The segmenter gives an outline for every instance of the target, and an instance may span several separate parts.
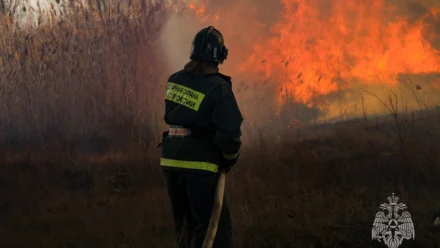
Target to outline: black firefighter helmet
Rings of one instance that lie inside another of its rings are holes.
[[[224,60],[226,60],[228,54],[228,50],[224,44],[224,40],[222,34],[216,29],[212,26],[203,29],[196,34],[194,39],[192,45],[190,56],[190,60],[194,60],[210,62],[214,62],[222,64]]]

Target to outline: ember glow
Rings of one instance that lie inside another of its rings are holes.
[[[189,3],[188,7],[192,10],[194,10],[196,14],[197,17],[202,17],[205,12],[205,7],[203,5],[196,7],[197,6],[193,3]]]
[[[339,90],[345,90],[360,84],[382,84],[391,86],[398,84],[398,76],[406,74],[429,74],[440,73],[440,52],[432,45],[437,36],[433,34],[428,21],[439,17],[440,8],[432,8],[415,20],[410,16],[400,13],[398,8],[381,0],[362,1],[358,0],[337,1],[319,0],[281,0],[282,8],[280,18],[269,28],[271,32],[262,39],[258,39],[251,45],[252,49],[246,56],[241,56],[237,73],[258,75],[261,82],[269,80],[284,91],[276,97],[281,102],[286,96],[298,102],[309,104],[317,96],[324,96]],[[190,7],[204,22],[217,23],[224,29],[232,29],[221,21],[229,19],[228,12],[217,13],[211,12],[202,4],[191,3]],[[252,22],[248,31],[252,32]],[[255,29],[260,25],[255,22]],[[228,43],[235,42],[229,38]],[[288,95],[284,94],[287,89]]]

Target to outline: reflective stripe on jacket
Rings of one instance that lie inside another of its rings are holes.
[[[202,170],[217,173],[218,171],[218,165],[212,163],[199,161],[191,161],[175,160],[171,159],[161,158],[160,164],[165,167],[170,167],[184,169]]]

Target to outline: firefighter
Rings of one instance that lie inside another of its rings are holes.
[[[201,248],[203,243],[211,215],[218,176],[218,171],[223,170],[228,173],[236,163],[240,155],[241,139],[241,126],[243,118],[232,90],[231,78],[219,73],[219,65],[227,58],[228,50],[225,46],[222,34],[215,27],[210,26],[199,31],[193,40],[190,55],[190,60],[183,69],[171,75],[168,80],[165,102],[165,121],[168,126],[168,131],[164,132],[161,145],[161,164],[165,177],[172,209],[179,248]],[[232,248],[232,230],[230,212],[225,198],[224,200],[213,248]]]

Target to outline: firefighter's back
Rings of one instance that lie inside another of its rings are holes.
[[[240,138],[241,134],[240,127],[243,119],[232,90],[231,78],[220,74],[218,65],[223,63],[228,54],[228,50],[224,44],[223,35],[211,26],[200,31],[195,35],[192,45],[190,57],[191,61],[185,65],[184,69],[169,77],[165,101],[165,121],[169,126],[168,132],[165,132],[162,140],[161,161],[165,176],[174,219],[178,247],[201,248],[208,230],[208,226],[210,222],[217,184],[218,169],[228,172],[238,161],[241,143]],[[230,214],[227,202],[224,197],[219,219],[215,216],[212,217],[219,220],[217,231],[215,237],[213,248],[232,248],[232,231]]]
[[[170,76],[167,85],[167,89],[165,101],[165,121],[170,127],[170,133],[162,140],[162,149],[161,164],[165,170],[192,170],[202,172],[217,172],[218,166],[221,162],[222,153],[220,148],[214,142],[216,131],[216,127],[212,121],[212,116],[216,101],[222,91],[222,87],[230,87],[225,77],[218,73],[201,76],[194,75],[184,70],[181,70]],[[190,130],[191,134],[187,135],[178,132],[185,129]]]

